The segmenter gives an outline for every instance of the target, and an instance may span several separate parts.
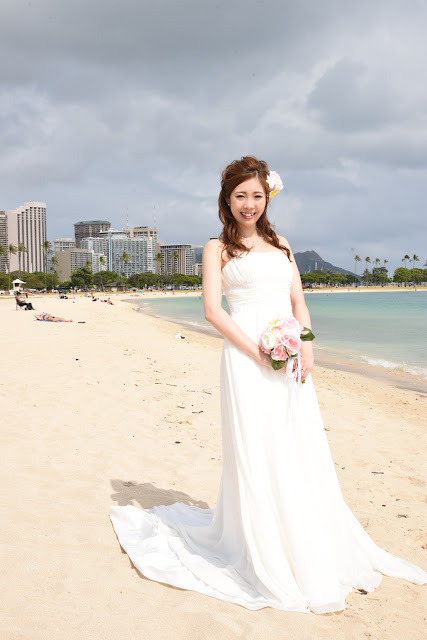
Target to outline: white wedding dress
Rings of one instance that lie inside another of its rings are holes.
[[[221,367],[221,395],[223,470],[216,509],[204,509],[180,503],[145,510],[132,506],[112,506],[111,519],[121,545],[140,572],[150,579],[198,592],[254,610],[268,606],[287,611],[325,613],[344,609],[346,597],[353,587],[371,591],[380,584],[382,574],[403,578],[418,585],[427,582],[427,573],[412,563],[384,551],[374,543],[343,500],[320,414],[311,375],[302,386],[283,372],[262,367],[225,339]],[[267,323],[277,315],[291,316],[290,289],[293,268],[282,251],[250,252],[231,259],[222,270],[223,286],[234,321],[256,342]]]

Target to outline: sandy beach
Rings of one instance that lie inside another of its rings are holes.
[[[129,294],[113,296],[114,307],[82,297],[60,301],[59,297],[31,298],[36,309],[74,320],[71,324],[35,322],[33,312],[16,311],[13,299],[0,298],[1,354],[0,392],[3,505],[1,535],[1,638],[7,640],[283,640],[392,640],[425,638],[426,588],[385,576],[376,591],[365,595],[353,589],[344,611],[325,615],[286,613],[269,608],[255,611],[147,580],[136,571],[118,543],[109,519],[109,506],[131,504],[145,508],[177,501],[214,508],[221,474],[221,436],[219,390],[220,339],[136,311]],[[366,375],[367,370],[352,370],[322,360],[313,375],[328,437],[345,501],[378,545],[427,569],[427,538],[421,527],[426,517],[423,453],[426,449],[425,419],[427,394],[424,387],[404,388],[397,378],[379,379]],[[186,339],[174,338],[179,330]]]

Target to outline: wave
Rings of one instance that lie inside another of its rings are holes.
[[[427,380],[427,370],[419,367],[411,366],[407,365],[403,363],[398,363],[390,361],[383,359],[379,359],[366,356],[361,356],[361,359],[368,364],[372,366],[381,367],[391,370],[399,370],[414,376],[421,377]]]

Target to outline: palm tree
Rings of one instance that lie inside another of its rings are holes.
[[[156,254],[155,262],[156,261],[160,266],[160,277],[162,274],[163,260],[163,256],[161,252],[160,252]]]
[[[45,284],[45,289],[47,289],[47,255],[50,250],[51,252],[52,246],[51,242],[46,240],[41,245],[41,247],[44,253],[44,264]]]
[[[375,263],[375,267],[377,271],[376,270],[376,275],[377,283],[379,279],[378,276],[378,268],[381,262],[379,258],[375,258],[374,263]]]
[[[130,258],[129,254],[125,251],[123,251],[123,253],[121,257],[120,256],[120,261],[127,265],[130,259]],[[122,279],[123,277],[123,272],[122,274]]]
[[[54,275],[58,266],[58,260],[55,255],[51,259],[51,264],[52,282],[52,291],[54,288]]]
[[[175,272],[176,262],[179,258],[179,252],[176,250],[175,250],[172,255],[172,260],[173,280],[173,290],[175,290]]]
[[[386,284],[388,278],[387,277],[387,272],[386,265],[388,262],[388,260],[387,259],[383,259],[384,273],[384,284]]]
[[[0,257],[4,256],[6,260],[6,265],[7,263],[7,251],[6,247],[2,244],[0,244]],[[8,270],[9,272],[9,269]]]
[[[355,265],[355,285],[357,288],[357,271],[356,273],[357,266],[357,262],[360,262],[361,260],[360,256],[356,254],[354,257]]]
[[[9,244],[7,249],[8,253],[8,262],[9,282],[9,291],[10,289],[11,284],[10,280],[11,278],[10,265],[10,261],[11,255],[16,255],[18,250],[18,246],[11,244]]]
[[[416,283],[415,264],[419,261],[419,257],[415,254],[413,254],[413,258],[409,260],[413,263],[412,276],[413,280],[414,288],[416,288]]]
[[[99,258],[99,263],[101,266],[101,267],[106,265],[106,261],[104,256],[102,254]],[[102,273],[102,268],[100,271],[101,284],[103,292],[105,291],[103,282]]]
[[[20,254],[22,253],[26,253],[28,252],[26,247],[25,246],[23,242],[19,243],[17,247],[18,259],[18,276],[20,279],[21,275],[21,259]]]
[[[371,261],[370,257],[365,257],[365,264],[366,280],[366,284],[368,284],[369,280],[368,271],[368,267],[367,265],[371,263]]]
[[[407,285],[407,272],[406,261],[411,259],[410,258],[410,257],[407,253],[402,260],[404,262],[405,272],[405,288]]]

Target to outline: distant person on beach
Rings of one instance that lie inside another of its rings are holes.
[[[39,314],[35,314],[34,316],[36,320],[50,322],[73,322],[73,320],[68,320],[60,317],[56,317],[48,313],[42,312]]]
[[[16,304],[21,307],[25,307],[25,310],[35,310],[31,302],[27,302],[22,300],[20,294],[21,293],[16,293]]]

